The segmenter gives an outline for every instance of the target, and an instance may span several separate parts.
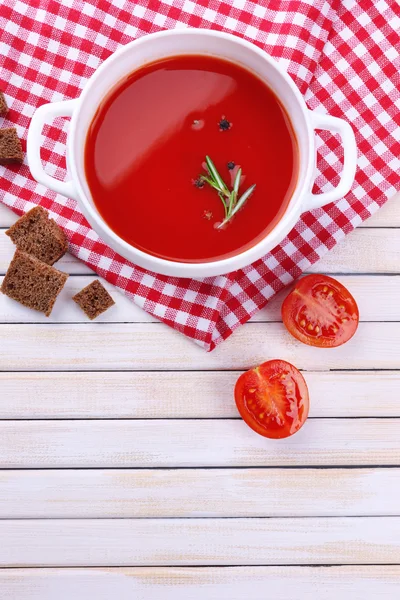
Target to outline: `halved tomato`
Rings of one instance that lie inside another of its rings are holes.
[[[347,289],[338,281],[325,275],[311,274],[300,279],[282,304],[282,319],[289,332],[296,338],[302,342],[309,345],[328,348],[340,346],[349,340],[355,333],[359,323],[359,313],[356,301]]]
[[[235,388],[235,400],[240,414],[246,423],[256,432],[263,436],[276,439],[291,436],[301,428],[307,418],[309,410],[309,397],[306,383],[301,373],[291,364],[282,360],[270,360],[242,374],[237,381]]]

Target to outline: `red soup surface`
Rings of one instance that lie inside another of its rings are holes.
[[[258,77],[236,64],[212,57],[194,55],[174,57],[152,63],[134,72],[116,86],[102,102],[89,129],[85,150],[85,165],[88,184],[96,207],[109,227],[128,243],[148,253],[166,259],[182,262],[204,262],[226,258],[252,247],[272,229],[284,214],[296,183],[298,154],[295,136],[287,114],[275,95]],[[217,228],[224,218],[224,206],[216,191],[207,184],[197,188],[199,174],[205,174],[205,155],[210,156],[224,181],[231,190],[237,168],[243,168],[239,195],[254,183],[257,187],[244,205],[222,229]]]

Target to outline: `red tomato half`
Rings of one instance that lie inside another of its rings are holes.
[[[328,348],[340,346],[349,340],[355,334],[359,320],[359,312],[356,302],[348,290],[339,281],[324,275],[312,274],[300,279],[282,304],[282,318],[287,329],[294,337],[308,345]]]
[[[278,439],[287,437],[297,432],[302,426],[307,418],[309,410],[309,399],[307,385],[301,373],[291,364],[282,360],[271,360],[244,373],[239,378],[235,387],[235,399],[240,415],[249,426],[256,432],[265,437]]]

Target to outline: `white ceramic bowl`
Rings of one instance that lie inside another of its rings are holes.
[[[87,82],[80,98],[41,106],[33,116],[28,133],[27,148],[28,161],[33,177],[39,182],[62,195],[76,199],[80,208],[93,228],[105,242],[125,258],[142,267],[160,273],[173,276],[200,278],[222,274],[241,268],[260,258],[280,243],[296,223],[302,213],[340,199],[350,190],[355,175],[357,155],[354,133],[349,124],[341,119],[309,111],[297,87],[281,66],[256,46],[233,35],[209,30],[195,29],[185,29],[162,32],[148,35],[121,47],[100,66]],[[299,148],[299,171],[297,184],[285,213],[273,230],[254,246],[234,256],[219,261],[199,263],[182,263],[161,259],[146,253],[132,246],[118,236],[104,221],[94,205],[85,176],[84,163],[84,151],[87,132],[100,103],[113,87],[126,76],[144,65],[166,57],[190,54],[211,55],[237,63],[256,74],[271,88],[284,106],[291,120],[296,135]],[[339,134],[344,148],[344,165],[339,184],[335,189],[321,195],[313,195],[311,190],[314,182],[316,157],[315,129],[325,129]],[[40,157],[43,125],[60,116],[71,116],[66,153],[69,180],[64,182],[54,179],[45,172]]]

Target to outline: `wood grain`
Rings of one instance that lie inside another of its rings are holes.
[[[397,229],[365,229],[361,228],[355,230],[351,233],[328,253],[324,255],[322,259],[307,269],[308,272],[319,273],[398,273],[400,262],[400,241]]]
[[[398,493],[400,486],[400,469],[209,469],[147,470],[78,470],[0,471],[0,519],[28,518],[33,519],[98,518],[239,517],[376,516],[400,516]]]
[[[358,228],[350,234],[319,261],[307,270],[311,272],[340,273],[399,273],[400,255],[400,240],[396,229],[366,229]],[[61,270],[71,274],[80,274],[85,275],[92,274],[91,270],[82,262],[67,253],[55,266]],[[12,258],[15,248],[7,236],[3,235],[0,229],[0,275],[4,275]]]
[[[0,363],[2,371],[23,370],[174,370],[245,369],[270,359],[281,358],[295,364],[298,368],[310,370],[347,369],[400,369],[399,341],[400,337],[400,323],[361,323],[355,336],[344,346],[326,350],[317,349],[300,343],[289,334],[281,323],[249,323],[243,326],[212,353],[207,353],[185,337],[160,323],[123,324],[90,323],[73,325],[60,324],[56,325],[20,325],[0,324]]]
[[[8,520],[0,522],[0,565],[5,567],[70,566],[167,566],[229,565],[342,564],[383,564],[400,562],[400,517],[312,518],[228,519],[141,519],[75,520]]]
[[[56,419],[139,418],[147,419],[178,418],[236,418],[238,413],[233,398],[234,385],[242,371],[222,372],[213,371],[193,372],[168,372],[102,372],[76,372],[72,375],[66,372],[16,373],[0,373],[1,400],[0,405],[0,419]],[[304,373],[310,393],[310,417],[400,417],[400,405],[397,394],[392,391],[400,389],[400,373],[395,371],[331,372],[310,372]]]
[[[5,205],[0,202],[0,228],[6,228],[10,227],[17,219],[19,217],[9,208]]]
[[[359,306],[361,321],[400,321],[400,276],[384,275],[378,277],[371,275],[341,275],[336,278],[347,287],[356,299]],[[71,299],[75,294],[98,277],[94,276],[70,276],[59,296],[50,317],[36,311],[31,310],[0,294],[0,323],[88,323],[88,318]],[[116,303],[113,307],[98,317],[95,322],[123,323],[159,322],[158,320],[137,306],[116,288],[102,279],[102,283],[109,291]],[[251,320],[253,322],[266,322],[281,321],[281,305],[289,290],[283,290],[263,309],[257,312]],[[0,276],[0,285],[4,278]]]
[[[385,205],[376,212],[368,219],[358,226],[367,228],[374,227],[400,227],[400,193],[398,193],[388,200]]]
[[[4,421],[0,423],[0,468],[11,468],[142,467],[227,467],[260,466],[364,465],[390,465],[399,464],[400,458],[399,420],[395,419],[309,419],[300,431],[290,438],[279,440],[270,440],[257,435],[241,420],[157,420],[65,421]]]
[[[68,255],[58,267],[73,273],[49,320],[0,296],[0,431],[0,520],[0,566],[60,566],[64,569],[0,569],[0,600],[70,600],[74,598],[134,600],[264,600],[269,592],[277,600],[396,599],[400,588],[400,567],[382,565],[400,561],[400,525],[399,510],[400,468],[383,468],[400,464],[399,395],[400,372],[371,369],[400,369],[400,322],[400,285],[400,243],[397,228],[400,224],[400,194],[310,270],[345,274],[338,277],[357,297],[363,322],[356,337],[345,347],[325,352],[303,346],[291,339],[278,322],[282,294],[212,354],[207,354],[142,311],[108,285],[118,304],[95,323],[87,323],[70,297],[94,278],[83,264]],[[278,355],[305,369],[311,397],[311,417],[300,434],[277,443],[254,435],[237,417],[231,391],[241,370]],[[318,567],[134,568],[129,565],[179,565],[334,564],[358,562],[369,566]],[[0,230],[0,274],[4,272],[15,248]],[[14,216],[0,205],[0,228],[13,223]],[[127,565],[123,568],[93,569],[92,565]],[[370,369],[365,371],[329,372],[329,369]]]
[[[363,566],[344,566],[329,567],[214,567],[200,568],[164,567],[59,569],[54,568],[38,569],[0,569],[0,584],[3,600],[68,600],[74,599],[107,600],[114,598],[121,600],[244,600],[266,600],[271,594],[275,600],[367,600],[371,599],[392,600],[397,599],[400,582],[400,567],[395,565]]]

